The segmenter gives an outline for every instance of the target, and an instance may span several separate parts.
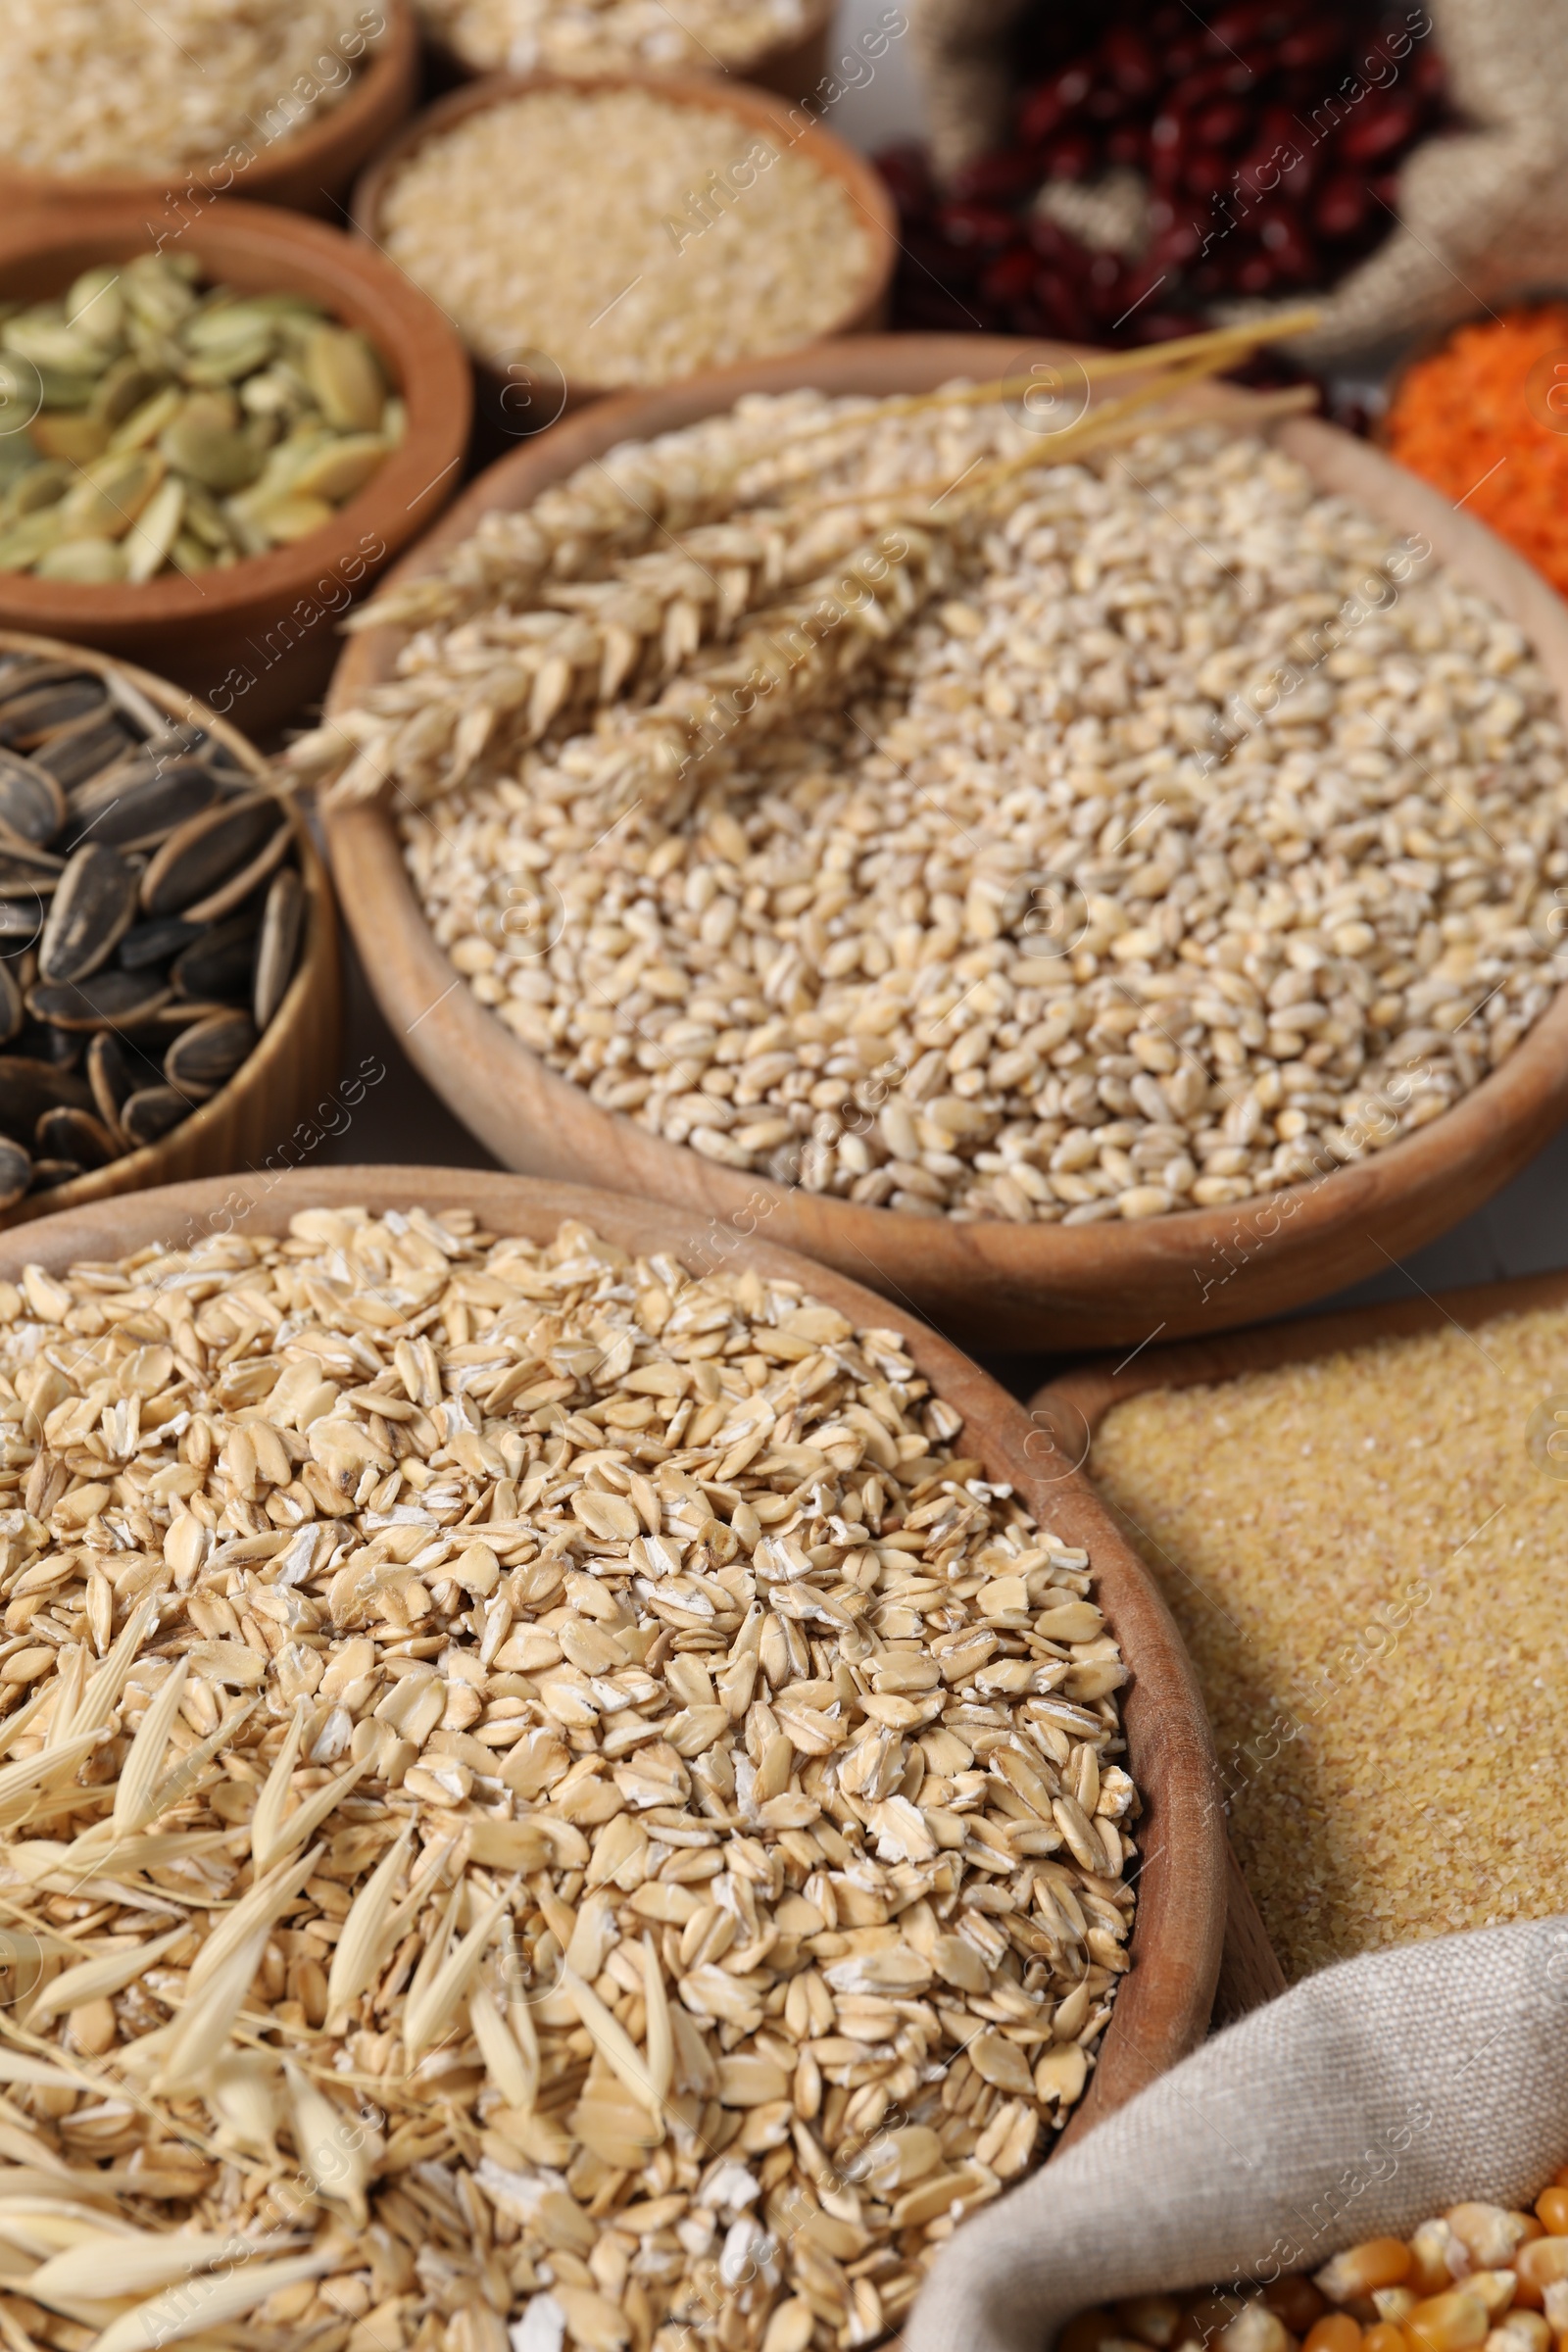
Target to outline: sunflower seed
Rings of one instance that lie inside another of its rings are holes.
[[[0,698],[0,743],[22,750],[30,749],[59,728],[107,710],[109,699],[98,677],[68,671],[60,675]]]
[[[253,913],[242,913],[199,933],[195,942],[176,957],[170,972],[177,994],[193,999],[243,1000],[250,992],[252,972],[257,954],[257,923]]]
[[[33,762],[55,777],[66,790],[85,782],[124,755],[134,741],[117,716],[86,719],[70,728],[58,730],[32,753]],[[105,576],[123,576],[122,558],[120,569]],[[79,540],[72,544],[81,547],[90,543]]]
[[[256,793],[242,800],[220,803],[177,827],[155,855],[142,877],[140,896],[143,908],[154,917],[181,913],[198,922],[209,918],[193,910],[271,844],[282,810],[273,796]]]
[[[85,1070],[95,1108],[104,1125],[118,1136],[122,1134],[121,1114],[125,1100],[135,1090],[137,1081],[126,1053],[118,1037],[112,1031],[100,1031],[91,1038],[86,1054]]]
[[[270,887],[256,951],[253,1004],[253,1015],[258,1031],[265,1029],[278,1008],[293,974],[303,927],[304,906],[303,884],[297,870],[289,866],[276,874]]]
[[[28,1191],[34,1193],[48,1191],[74,1180],[85,1172],[78,1162],[63,1159],[38,1160],[33,1162]]]
[[[29,1153],[19,1144],[7,1139],[0,1139],[0,1209],[8,1208],[27,1192],[32,1179],[32,1162]]]
[[[171,833],[208,808],[219,796],[219,783],[207,763],[193,758],[169,761],[151,774],[137,777],[127,772],[130,762],[122,762],[106,776],[94,779],[92,790],[99,796],[97,806],[83,804],[83,796],[73,796],[73,811],[102,844],[128,851],[148,851],[160,846]]]
[[[155,972],[128,972],[116,967],[92,975],[83,983],[37,983],[26,993],[26,1006],[35,1018],[69,1030],[89,1030],[112,1026],[123,1028],[151,1015],[169,1000],[169,980]]]
[[[38,847],[48,842],[67,819],[66,795],[54,775],[31,761],[10,753],[0,752],[0,820],[13,834]]]
[[[43,1111],[64,1103],[90,1108],[92,1098],[87,1085],[75,1074],[31,1056],[0,1054],[0,1133],[29,1145]]]
[[[186,1099],[168,1086],[153,1086],[141,1089],[127,1098],[122,1107],[121,1126],[134,1149],[157,1142],[184,1119],[192,1106]]]
[[[40,937],[47,912],[48,902],[33,892],[15,898],[0,898],[0,942],[6,943],[0,953],[13,959],[26,947],[31,946]]]
[[[247,863],[204,899],[183,910],[188,921],[214,922],[242,904],[279,864],[288,852],[292,839],[292,829],[285,816],[279,821],[272,835]]]
[[[54,898],[40,943],[39,975],[45,983],[81,981],[105,962],[130,923],[136,908],[138,878],[136,871],[113,849],[94,840],[75,852],[67,865]]]
[[[16,1038],[22,1027],[24,1016],[22,987],[10,961],[0,961],[0,1043],[9,1044]]]
[[[39,1160],[73,1160],[86,1170],[102,1166],[117,1156],[120,1148],[110,1131],[92,1112],[63,1105],[42,1113],[36,1126],[34,1142]]]
[[[184,1030],[170,1049],[163,1064],[169,1084],[186,1096],[203,1099],[220,1090],[249,1056],[257,1044],[257,1031],[247,1012],[226,1011]]]

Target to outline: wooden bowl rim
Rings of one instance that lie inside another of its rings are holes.
[[[292,1051],[300,1022],[307,1016],[323,956],[330,948],[334,918],[330,879],[297,803],[277,795],[293,830],[306,896],[307,921],[291,982],[255,1049],[229,1081],[167,1136],[120,1156],[41,1196],[29,1196],[0,1214],[0,1237],[97,1201],[153,1189],[176,1136],[182,1149],[199,1148],[204,1137],[224,1122],[237,1102],[265,1083],[271,1064]],[[241,732],[186,691],[132,662],[54,638],[0,629],[0,653],[35,653],[97,671],[124,676],[169,715],[200,725],[225,746],[265,785],[270,778],[270,764]],[[42,1216],[26,1204],[41,1198],[51,1203]]]
[[[1206,2028],[1218,1973],[1225,1913],[1226,1853],[1209,1730],[1194,1671],[1164,1600],[1085,1479],[1064,1466],[1022,1405],[925,1321],[839,1272],[767,1240],[730,1237],[720,1261],[731,1270],[749,1265],[796,1282],[862,1327],[898,1328],[932,1391],[956,1402],[988,1474],[1013,1484],[1041,1521],[1090,1551],[1097,1595],[1133,1674],[1119,1697],[1130,1764],[1144,1800],[1131,1970],[1121,1983],[1086,2095],[1061,2139],[1091,2129],[1200,2041]],[[188,1249],[203,1229],[281,1231],[299,1208],[356,1205],[377,1212],[415,1202],[471,1208],[490,1231],[553,1235],[562,1218],[579,1218],[618,1246],[684,1256],[707,1241],[689,1213],[619,1194],[496,1172],[383,1163],[200,1179],[44,1218],[15,1237],[0,1233],[0,1279],[15,1279],[30,1261],[54,1270],[75,1259],[116,1258],[154,1242]]]
[[[730,78],[755,85],[755,76],[768,69],[775,59],[786,57],[831,25],[837,13],[836,0],[803,0],[804,20],[797,28],[782,33],[741,59],[722,59],[715,54],[712,67],[701,67],[690,62],[670,68],[671,74],[712,74],[715,78]],[[427,26],[423,35],[425,48],[447,72],[459,75],[465,83],[512,70],[469,63],[445,35]],[[586,79],[602,72],[615,72],[615,66],[586,66],[581,74],[565,68],[540,68],[542,72],[568,74],[571,79]],[[628,59],[630,70],[661,74],[662,69]]]
[[[1502,1064],[1442,1116],[1393,1145],[1328,1174],[1220,1207],[1188,1209],[1134,1223],[1014,1225],[906,1216],[823,1195],[805,1196],[842,1256],[896,1273],[912,1250],[961,1284],[981,1265],[1032,1287],[1137,1291],[1152,1265],[1210,1266],[1247,1225],[1268,1238],[1288,1222],[1296,1249],[1481,1156],[1542,1098],[1555,1097],[1555,1120],[1568,1114],[1568,988],[1563,988]],[[591,1124],[616,1158],[624,1137],[646,1166],[669,1171],[666,1198],[697,1200],[727,1215],[760,1199],[776,1207],[795,1194],[767,1177],[727,1169],[598,1106],[516,1039],[455,976],[415,897],[384,795],[378,801],[324,811],[324,831],[340,901],[377,999],[400,1031],[413,1029],[409,1048],[436,1090],[465,1059],[488,1061],[500,1089]],[[649,392],[622,393],[565,420],[500,460],[476,479],[390,576],[389,585],[426,574],[493,510],[514,511],[574,467],[623,440],[647,437],[728,406],[744,392],[799,389],[825,373],[831,391],[865,390],[854,377],[942,381],[1024,371],[1033,358],[1059,357],[1071,347],[989,336],[872,336],[726,369]],[[1368,459],[1408,488],[1408,510],[1440,521],[1451,541],[1484,551],[1494,571],[1557,621],[1564,656],[1557,684],[1568,706],[1568,616],[1546,584],[1510,548],[1425,484],[1333,426],[1312,417],[1275,428],[1281,443]],[[390,674],[405,633],[385,627],[353,636],[334,673],[325,711],[334,716]],[[1249,430],[1254,395],[1215,386],[1211,413]]]
[[[439,308],[367,243],[312,219],[262,203],[215,201],[182,240],[211,276],[276,257],[280,290],[306,279],[327,307],[357,298],[378,322],[370,336],[407,406],[406,433],[370,479],[316,532],[287,546],[193,576],[91,585],[53,581],[25,572],[0,572],[0,616],[14,615],[93,635],[129,628],[154,629],[198,622],[204,631],[246,613],[268,628],[338,569],[359,562],[361,577],[417,533],[425,500],[450,488],[466,446],[472,396],[467,360]],[[104,247],[106,258],[125,258],[150,248],[149,225],[134,202],[84,202],[44,217],[34,216],[0,233],[0,283],[59,252]],[[382,541],[382,557],[365,555],[367,536]]]
[[[730,75],[693,72],[667,73],[629,66],[577,74],[541,68],[522,74],[490,74],[461,84],[406,122],[366,168],[353,191],[349,215],[357,233],[382,249],[381,208],[390,182],[413,154],[429,139],[470,116],[542,90],[641,89],[677,106],[689,105],[730,114],[778,136],[786,152],[796,152],[846,189],[871,246],[858,284],[838,315],[808,343],[791,348],[797,354],[849,333],[873,315],[888,291],[900,250],[897,211],[887,185],[869,162],[791,100]],[[663,387],[598,384],[583,378],[564,377],[568,401],[575,407],[624,393],[632,398]],[[470,351],[474,366],[504,382],[507,363]]]
[[[367,62],[354,74],[348,94],[334,107],[318,111],[303,128],[271,143],[241,172],[249,202],[265,202],[255,191],[302,172],[329,172],[335,151],[352,146],[368,121],[387,103],[401,79],[413,86],[418,64],[419,32],[411,0],[376,0],[386,19],[385,38],[368,52]],[[42,207],[53,213],[65,206],[120,201],[139,207],[160,204],[169,196],[208,192],[214,174],[226,169],[226,155],[189,166],[172,176],[121,172],[59,174],[9,166],[0,159],[0,199]]]

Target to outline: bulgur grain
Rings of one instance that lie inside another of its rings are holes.
[[[1196,1664],[1214,1729],[1236,1850],[1272,1940],[1291,1977],[1379,1945],[1568,1910],[1568,1810],[1555,1701],[1568,1662],[1559,1562],[1568,1544],[1568,1486],[1537,1465],[1528,1439],[1533,1413],[1563,1389],[1568,1314],[1555,1308],[1374,1346],[1200,1389],[1154,1391],[1113,1407],[1095,1440],[1092,1474],[1163,1589]]]

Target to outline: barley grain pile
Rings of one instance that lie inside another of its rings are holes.
[[[863,2344],[899,2319],[956,2221],[1024,2169],[1081,2093],[1126,1957],[1133,1791],[1113,1696],[1126,1676],[1090,1594],[1092,1569],[958,1453],[960,1418],[917,1378],[897,1331],[852,1327],[788,1282],[627,1257],[576,1224],[540,1249],[419,1210],[302,1212],[280,1240],[230,1234],[0,1289],[4,1639],[0,1645],[0,1906],[14,1977],[0,2026],[0,2330],[9,2346],[130,2352],[246,2319],[260,2352],[493,2352],[575,2344],[596,2352]]]
[[[111,173],[153,175],[264,151],[341,100],[368,44],[385,26],[380,9],[352,0],[160,0],[152,11],[133,0],[0,0],[0,157],[16,169],[67,176]]]
[[[1163,1589],[1200,1675],[1215,1735],[1235,1846],[1272,1940],[1292,1977],[1392,1942],[1552,1915],[1568,1907],[1560,1749],[1551,1698],[1568,1667],[1559,1566],[1568,1538],[1568,1490],[1542,1427],[1561,1458],[1565,1313],[1550,1309],[1367,1347],[1203,1389],[1154,1392],[1116,1406],[1096,1437],[1092,1472]]]
[[[836,327],[863,285],[872,248],[848,187],[734,113],[636,88],[550,86],[478,111],[426,139],[388,178],[376,229],[390,258],[446,309],[472,351],[498,368],[542,350],[571,384],[648,385],[808,343]]]
[[[594,71],[629,64],[661,68],[747,67],[766,50],[802,37],[808,14],[801,0],[680,0],[674,9],[662,0],[419,0],[419,16],[431,34],[478,72]]]
[[[490,516],[440,575],[396,591],[381,611],[412,627],[396,675],[295,753],[350,795],[390,778],[409,869],[436,936],[482,1004],[592,1100],[725,1165],[907,1213],[1079,1224],[1234,1202],[1360,1158],[1442,1114],[1505,1059],[1552,998],[1568,864],[1568,773],[1556,702],[1518,630],[1276,448],[1200,427],[1061,462],[999,404],[878,414],[806,394],[761,401],[585,468],[519,514]]]

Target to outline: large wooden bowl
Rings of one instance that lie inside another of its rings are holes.
[[[517,75],[493,74],[458,87],[415,118],[374,160],[355,188],[352,212],[356,229],[379,248],[385,240],[381,210],[390,184],[419,146],[467,118],[540,89],[644,89],[675,106],[692,106],[726,115],[735,121],[738,157],[759,131],[843,187],[866,235],[869,248],[864,271],[840,314],[822,329],[822,340],[855,334],[884,322],[899,249],[896,209],[882,176],[858,154],[782,97],[732,78],[704,74],[667,74],[629,68],[571,76],[543,71]],[[614,387],[564,374],[554,365],[520,384],[518,365],[509,368],[484,354],[470,353],[484,416],[505,433],[530,432],[602,398]],[[518,220],[518,236],[531,234],[528,221]]]
[[[1144,1801],[1136,1837],[1141,1858],[1130,1972],[1120,1987],[1088,2093],[1067,2135],[1092,2127],[1195,2046],[1206,2029],[1216,1983],[1225,1910],[1225,1856],[1211,1744],[1190,1661],[1158,1591],[1082,1477],[1057,1455],[1021,1405],[929,1327],[860,1286],[767,1242],[727,1239],[721,1260],[729,1272],[751,1267],[800,1282],[858,1325],[895,1326],[925,1380],[965,1416],[964,1449],[982,1460],[987,1479],[1008,1482],[1044,1524],[1089,1551],[1098,1599],[1133,1676],[1121,1697],[1129,1766]],[[0,1242],[0,1279],[16,1279],[28,1261],[58,1271],[76,1258],[109,1259],[156,1243],[185,1249],[205,1231],[280,1233],[304,1207],[359,1204],[376,1213],[413,1204],[471,1210],[485,1232],[552,1239],[563,1218],[582,1219],[616,1245],[640,1253],[664,1250],[699,1267],[712,1264],[712,1237],[699,1216],[599,1191],[534,1182],[495,1173],[377,1164],[174,1185],[120,1204],[79,1208]]]
[[[415,899],[386,805],[333,812],[326,832],[341,899],[376,995],[432,1087],[507,1165],[544,1175],[582,1176],[752,1226],[763,1214],[770,1236],[841,1268],[989,1349],[1081,1349],[1214,1330],[1264,1318],[1335,1291],[1451,1228],[1517,1172],[1568,1113],[1568,998],[1560,995],[1503,1066],[1448,1113],[1363,1162],[1236,1206],[1077,1228],[918,1219],[786,1188],[715,1164],[598,1106],[530,1053],[457,979]],[[493,509],[521,509],[545,486],[623,439],[662,433],[728,406],[741,392],[815,385],[832,394],[927,390],[960,374],[979,379],[1023,371],[1047,347],[987,338],[909,335],[859,339],[604,403],[508,457],[479,478],[398,574],[430,570]],[[1293,418],[1275,434],[1325,488],[1350,495],[1400,532],[1425,532],[1438,555],[1522,627],[1560,693],[1568,697],[1568,612],[1541,578],[1494,535],[1373,450],[1318,420]],[[402,637],[389,629],[355,638],[333,681],[329,710],[345,710],[393,671]],[[1249,395],[1229,388],[1211,394],[1212,412],[1250,430],[1255,414]]]
[[[319,529],[291,545],[201,574],[92,586],[0,570],[0,628],[37,629],[148,664],[260,736],[275,728],[325,688],[338,648],[336,621],[343,609],[434,518],[456,488],[467,439],[471,397],[466,362],[440,310],[364,241],[270,206],[217,202],[201,213],[173,250],[195,255],[208,278],[255,292],[298,291],[367,334],[407,404],[406,435],[375,475]],[[85,268],[154,250],[158,232],[144,206],[125,202],[69,205],[52,214],[12,220],[0,205],[0,301],[34,300],[61,293]]]
[[[309,828],[296,809],[291,816],[306,898],[306,915],[296,970],[281,1003],[248,1060],[222,1089],[163,1139],[47,1192],[27,1196],[0,1215],[0,1227],[15,1226],[115,1200],[118,1205],[94,1210],[115,1234],[129,1230],[119,1196],[237,1167],[276,1170],[297,1165],[342,1127],[374,1073],[341,1067],[342,1004],[336,922],[329,881]],[[67,659],[86,669],[123,674],[162,711],[203,726],[262,782],[270,778],[270,765],[238,730],[187,694],[144,670],[58,640],[0,630],[0,654],[26,653]]]
[[[381,18],[386,31],[355,73],[348,94],[335,106],[317,114],[298,131],[272,137],[264,117],[222,156],[167,177],[124,172],[68,175],[13,168],[0,160],[0,220],[35,207],[56,215],[64,207],[118,201],[133,205],[167,242],[179,238],[218,197],[231,196],[335,219],[358,172],[414,107],[418,83],[420,42],[409,0],[374,0],[364,16]]]

